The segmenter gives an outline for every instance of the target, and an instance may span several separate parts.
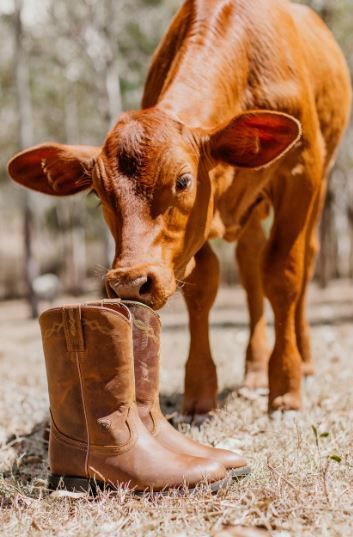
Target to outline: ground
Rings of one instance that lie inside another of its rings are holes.
[[[304,386],[304,407],[302,412],[290,421],[270,420],[266,413],[266,398],[239,393],[242,378],[244,350],[247,338],[247,326],[243,295],[240,289],[221,289],[212,318],[212,344],[219,373],[222,402],[212,419],[199,428],[184,426],[184,432],[203,442],[226,446],[240,451],[247,457],[252,468],[251,476],[215,495],[203,490],[192,496],[180,497],[172,494],[165,497],[136,499],[127,491],[106,492],[95,498],[74,498],[49,495],[45,488],[47,473],[46,448],[43,432],[48,413],[45,374],[37,321],[28,320],[26,308],[22,301],[0,303],[0,379],[0,536],[7,536],[131,536],[241,536],[239,526],[264,528],[250,535],[272,535],[276,537],[318,536],[323,537],[351,537],[353,533],[353,366],[353,286],[347,282],[335,282],[325,292],[311,287],[309,311],[317,375]],[[174,298],[162,314],[163,329],[161,387],[163,404],[169,414],[175,413],[182,389],[183,365],[186,356],[188,337],[185,312],[179,298]]]

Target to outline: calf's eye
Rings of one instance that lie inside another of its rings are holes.
[[[178,192],[182,192],[188,189],[190,186],[192,182],[192,178],[191,175],[187,174],[184,174],[179,177],[178,178],[176,182],[176,191]]]

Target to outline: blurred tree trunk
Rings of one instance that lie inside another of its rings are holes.
[[[319,230],[320,248],[317,265],[318,281],[321,288],[326,288],[333,277],[336,277],[339,271],[338,262],[338,246],[335,228],[336,222],[334,208],[334,194],[329,186],[326,196]],[[333,15],[333,8],[326,2],[321,2],[321,7],[319,3],[314,6],[326,24],[330,27]]]
[[[107,65],[104,77],[106,111],[107,123],[107,130],[111,128],[116,120],[118,115],[121,111],[121,103],[120,84],[118,72],[111,67]],[[115,251],[115,247],[114,240],[108,227],[109,226],[104,226],[103,232],[104,248],[104,263],[105,267],[110,268],[114,259]]]
[[[320,249],[317,266],[318,281],[321,288],[326,288],[329,282],[332,277],[337,277],[339,273],[338,260],[338,246],[335,228],[334,199],[334,194],[329,186],[327,193],[319,230],[320,242]]]
[[[122,112],[122,99],[118,64],[119,46],[113,41],[116,41],[115,30],[114,26],[112,27],[116,6],[113,0],[109,0],[105,5],[107,11],[106,16],[107,25],[103,27],[103,33],[106,43],[106,49],[109,50],[109,54],[105,62],[99,62],[99,65],[102,70],[103,90],[102,94],[105,104],[107,123],[107,130],[111,129],[114,124],[117,120],[118,115]],[[114,240],[107,226],[104,226],[104,263],[106,267],[111,267],[115,253],[115,247]]]
[[[353,279],[353,205],[347,208],[347,215],[349,230],[349,236],[350,246],[348,271],[349,277]]]
[[[106,0],[98,4],[89,0],[83,0],[72,7],[69,2],[53,2],[53,8],[51,13],[53,24],[68,41],[76,43],[76,50],[78,57],[86,59],[88,70],[93,73],[90,77],[91,87],[102,122],[104,134],[111,129],[122,109],[122,101],[121,82],[119,74],[121,60],[118,39],[119,32],[123,31],[126,23],[132,19],[129,10],[131,3],[127,0]],[[107,269],[111,266],[115,253],[114,241],[106,224],[102,230],[103,252],[103,265]],[[64,65],[69,65],[68,59],[63,56]],[[96,44],[92,47],[92,42]],[[73,143],[77,143],[76,139]]]
[[[117,117],[122,110],[122,104],[119,75],[115,59],[113,57],[103,65],[102,72],[102,81],[103,81],[101,94],[104,105],[106,121],[107,123],[107,131],[111,129],[117,119]],[[104,265],[110,268],[114,259],[115,251],[115,246],[114,241],[108,226],[104,226]],[[103,291],[105,294],[105,286]]]
[[[17,112],[18,134],[18,149],[21,150],[33,144],[33,126],[30,83],[29,78],[28,56],[26,52],[24,41],[25,37],[21,18],[23,7],[23,0],[15,0],[14,23],[14,35],[15,39],[14,60],[14,66],[16,86]],[[33,288],[32,282],[38,273],[32,250],[33,228],[33,214],[29,192],[24,190],[22,195],[23,217],[24,262],[24,276],[27,289],[27,297],[30,307],[32,319],[38,316],[38,300]]]
[[[65,288],[72,294],[76,296],[80,295],[84,289],[84,282],[86,274],[86,250],[84,226],[84,209],[82,205],[82,200],[74,197],[68,197],[60,206],[59,211],[64,212],[60,216],[63,223],[64,261],[64,272]],[[65,96],[65,116],[66,138],[67,143],[75,145],[79,140],[79,134],[77,104],[77,100],[75,86],[69,84]]]

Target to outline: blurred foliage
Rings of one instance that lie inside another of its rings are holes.
[[[120,111],[139,107],[144,81],[151,55],[182,0],[48,0],[24,0],[21,16],[24,30],[23,43],[29,68],[34,144],[49,140],[70,143],[101,144],[108,129]],[[0,224],[2,228],[12,223],[15,235],[22,233],[15,221],[21,216],[20,188],[9,187],[5,163],[19,149],[18,114],[14,83],[16,66],[14,60],[15,40],[14,11],[22,0],[0,0]],[[43,225],[50,237],[57,237],[57,231],[64,226],[84,225],[87,241],[102,241],[104,237],[104,226],[94,200],[83,196],[82,208],[78,214],[77,204],[73,204],[67,217],[59,217],[65,202],[34,195],[30,199],[35,215],[37,233],[44,245]],[[345,52],[353,74],[353,0],[303,0],[322,15],[334,33]],[[352,127],[341,152],[339,167],[341,173],[332,184],[346,199],[334,199],[342,211],[348,202],[352,204],[353,192],[347,193],[352,182],[353,156],[353,137]],[[18,265],[21,260],[21,243],[12,254]],[[0,241],[0,255],[5,256],[7,251]],[[98,254],[87,264],[93,266],[97,261]],[[108,261],[100,259],[103,264]]]

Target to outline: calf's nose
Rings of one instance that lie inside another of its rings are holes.
[[[152,278],[147,275],[142,275],[132,280],[128,280],[124,279],[123,280],[115,279],[107,279],[107,286],[109,287],[109,291],[112,290],[114,294],[118,296],[119,298],[128,299],[142,300],[148,298],[151,292],[152,288]]]

